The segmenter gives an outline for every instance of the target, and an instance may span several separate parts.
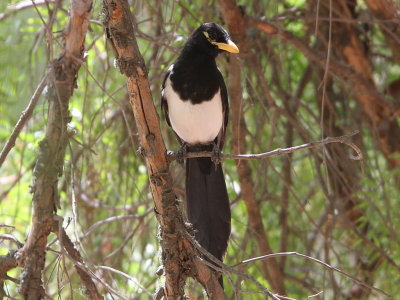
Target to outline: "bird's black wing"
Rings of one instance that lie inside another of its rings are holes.
[[[170,127],[172,127],[170,122],[168,108],[168,103],[165,97],[164,96],[164,91],[166,82],[169,77],[171,73],[171,69],[173,68],[170,68],[166,74],[163,80],[162,85],[162,89],[161,104],[161,108],[164,115],[164,117]]]
[[[225,136],[228,123],[229,115],[229,105],[227,89],[222,75],[220,71],[218,69],[218,76],[220,91],[221,98],[222,102],[222,106],[224,117],[224,121],[218,138],[221,140],[219,140],[220,150],[224,149],[223,148],[225,140]]]

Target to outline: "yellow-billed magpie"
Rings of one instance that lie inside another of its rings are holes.
[[[220,151],[223,147],[229,112],[228,97],[226,87],[222,76],[216,64],[215,59],[219,53],[225,51],[238,54],[239,50],[231,40],[228,33],[220,25],[213,23],[205,23],[195,30],[189,38],[176,61],[169,69],[163,81],[161,105],[166,117],[167,122],[174,130],[183,148],[187,151]],[[186,162],[186,200],[187,216],[195,231],[195,237],[202,246],[217,258],[222,260],[227,248],[230,231],[230,205],[221,164],[218,161],[215,167],[212,158],[188,158]]]

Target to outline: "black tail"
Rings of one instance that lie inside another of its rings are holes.
[[[188,218],[196,231],[195,236],[200,245],[221,261],[226,251],[231,228],[230,221],[231,217],[229,200],[221,164],[215,165],[210,158],[190,158],[186,160],[186,186],[187,212]],[[220,279],[221,284],[223,279]]]

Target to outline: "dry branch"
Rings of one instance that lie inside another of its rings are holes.
[[[280,148],[267,152],[256,154],[221,154],[221,159],[251,160],[265,159],[270,157],[275,156],[286,154],[293,153],[300,150],[309,149],[319,147],[327,144],[334,143],[341,143],[345,144],[350,147],[356,152],[357,156],[350,156],[349,159],[358,160],[362,160],[363,156],[361,151],[358,146],[357,146],[348,139],[359,133],[359,131],[355,131],[347,135],[336,137],[328,137],[322,140],[318,141],[314,141],[309,143],[291,147],[287,148]],[[192,152],[186,153],[182,158],[178,152],[168,151],[169,160],[171,161],[183,158],[206,157],[211,157],[214,155],[213,152]]]
[[[58,206],[58,179],[62,172],[64,161],[64,155],[68,139],[67,125],[70,120],[68,108],[70,98],[76,85],[76,77],[83,60],[84,41],[88,27],[92,4],[92,0],[73,0],[71,7],[71,14],[67,29],[64,33],[65,39],[65,51],[56,59],[52,63],[48,78],[48,95],[49,105],[47,125],[45,137],[39,144],[39,152],[34,171],[34,181],[32,185],[33,197],[32,225],[25,244],[18,254],[20,261],[24,268],[21,277],[20,294],[26,299],[38,300],[45,296],[42,278],[42,274],[45,264],[47,238],[53,227],[55,214],[54,213]]]
[[[214,257],[195,240],[185,229],[181,229],[183,233],[196,249],[211,261],[213,262],[213,264],[207,261],[197,258],[193,261],[196,267],[196,272],[195,276],[203,286],[205,286],[212,291],[210,298],[213,299],[227,299],[224,293],[215,276],[213,276],[209,268],[205,267],[208,266],[217,271],[225,274],[229,273],[238,275],[238,276],[246,279],[254,283],[264,295],[269,296],[273,299],[279,300],[280,298],[278,295],[274,294],[266,288],[251,276],[240,271],[232,267],[227,266],[220,261]]]
[[[172,190],[172,179],[169,173],[169,167],[166,152],[159,125],[159,119],[154,106],[147,77],[147,71],[142,57],[139,51],[134,33],[133,20],[128,3],[123,0],[103,0],[103,9],[107,37],[114,49],[118,66],[121,73],[125,75],[129,95],[129,99],[133,109],[141,146],[141,152],[146,162],[157,218],[160,225],[160,231],[159,235],[161,240],[164,274],[166,279],[163,293],[169,299],[184,298],[184,283],[188,274],[186,268],[190,259],[182,244],[183,238],[177,229],[176,224],[183,224],[183,220],[177,205],[176,197]]]

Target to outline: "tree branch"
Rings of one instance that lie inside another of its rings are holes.
[[[41,300],[45,295],[42,278],[42,274],[45,264],[45,255],[47,238],[51,231],[54,221],[54,211],[59,207],[58,200],[58,180],[62,173],[66,146],[69,138],[67,128],[70,118],[68,108],[70,98],[76,85],[77,73],[83,61],[83,54],[85,37],[88,27],[92,4],[92,0],[73,0],[71,7],[71,13],[67,29],[64,33],[65,39],[65,51],[51,63],[51,70],[48,77],[48,93],[49,107],[47,125],[45,137],[39,144],[39,152],[34,171],[34,180],[32,186],[33,193],[32,218],[32,225],[25,244],[18,254],[24,269],[21,276],[21,284],[18,291],[26,300]]]

